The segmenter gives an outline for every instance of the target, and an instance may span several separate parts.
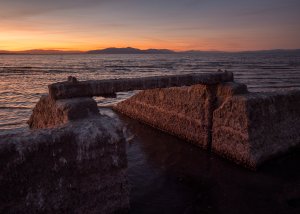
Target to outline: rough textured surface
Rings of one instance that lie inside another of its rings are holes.
[[[252,93],[244,95],[229,97],[225,100],[219,108],[214,111],[213,118],[213,139],[212,148],[214,152],[233,160],[238,163],[251,168],[255,168],[265,161],[273,157],[286,152],[290,149],[300,144],[300,91],[289,91],[285,92],[263,93]]]
[[[209,141],[208,134],[212,111],[212,96],[208,86],[202,85],[197,85],[189,87],[177,87],[165,89],[158,89],[146,90],[141,92],[129,99],[117,104],[114,109],[131,117],[142,121],[167,132],[178,136],[194,143],[204,148],[207,148]]]
[[[188,87],[176,87],[165,89],[155,89],[143,91],[129,99],[117,104],[114,109],[128,116],[139,120],[149,124],[152,126],[160,129],[189,141],[201,147],[206,148],[210,147],[211,141],[212,115],[217,101],[221,102],[226,97],[241,93],[247,93],[247,88],[245,85],[232,82],[215,85],[196,85]]]
[[[112,213],[120,211],[125,212],[129,207],[129,196],[126,172],[126,167],[127,163],[125,149],[125,144],[122,131],[116,122],[105,116],[95,116],[95,117],[69,123],[58,128],[39,130],[19,135],[14,135],[4,136],[0,141],[0,213],[87,213]]]
[[[49,90],[49,95],[54,99],[60,99],[76,97],[108,96],[116,93],[116,92],[136,90],[141,90],[159,88],[165,88],[179,86],[188,86],[198,84],[203,84],[210,85],[225,82],[233,81],[233,74],[230,72],[224,71],[226,72],[205,73],[164,76],[147,77],[135,78],[103,80],[84,81],[80,82],[75,81],[69,81],[57,83],[48,86]]]
[[[118,104],[113,108],[124,114],[135,119],[142,121],[167,132],[192,142],[201,147],[206,148],[211,148],[215,152],[238,163],[250,168],[255,168],[273,157],[286,152],[290,149],[300,144],[300,136],[299,132],[300,124],[300,91],[292,91],[268,93],[248,93],[246,85],[231,82],[214,85],[196,85],[188,87],[177,87],[165,89],[155,89],[143,91],[129,99]]]
[[[58,100],[56,101],[52,99],[48,96],[42,96],[38,103],[36,105],[30,118],[28,122],[30,128],[36,129],[39,128],[51,128],[61,124],[64,124],[71,121],[87,117],[91,115],[97,115],[99,112],[96,101],[91,98],[79,98]]]

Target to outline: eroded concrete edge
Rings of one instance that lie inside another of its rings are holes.
[[[214,119],[213,136],[214,142],[212,148],[213,152],[232,160],[237,163],[253,169],[257,168],[266,161],[278,156],[287,152],[295,147],[300,145],[300,135],[299,131],[300,123],[300,90],[294,91],[279,91],[271,93],[250,93],[245,95],[235,96],[227,99],[214,113]]]
[[[61,82],[52,84],[48,86],[49,92],[50,97],[55,100],[60,99],[64,99],[78,97],[107,96],[111,96],[117,92],[137,90],[142,90],[158,88],[165,88],[174,87],[189,86],[199,84],[211,85],[220,83],[233,81],[233,72],[224,71],[218,72],[188,74],[174,75],[159,76],[147,77],[131,78],[115,79],[101,80],[79,81],[75,79],[70,78],[70,80],[65,82]]]

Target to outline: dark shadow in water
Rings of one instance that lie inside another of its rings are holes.
[[[233,213],[242,214],[277,213],[300,213],[300,153],[299,149],[282,158],[274,160],[264,165],[256,172],[250,171],[234,164],[215,155],[202,150],[177,138],[161,132],[124,116],[115,114],[109,110],[103,110],[111,116],[117,117],[126,125],[134,137],[127,147],[129,180],[131,187],[131,213]]]

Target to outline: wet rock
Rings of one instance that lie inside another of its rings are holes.
[[[133,78],[103,80],[84,81],[76,82],[69,81],[52,84],[48,86],[49,90],[49,94],[52,99],[61,99],[77,97],[110,96],[118,92],[136,90],[141,90],[159,88],[163,88],[185,86],[189,86],[197,84],[202,84],[211,85],[220,83],[225,82],[233,81],[233,73],[225,71],[225,72],[186,74],[182,75],[160,76],[151,77]]]
[[[42,96],[39,101],[36,105],[30,118],[28,122],[30,128],[36,129],[39,128],[50,128],[72,121],[88,117],[88,116],[100,114],[98,109],[97,104],[92,98],[84,98],[64,99],[55,101],[48,96]]]
[[[57,128],[38,130],[17,135],[11,135],[3,136],[0,140],[0,213],[107,213],[124,212],[128,210],[129,206],[129,195],[126,171],[127,163],[125,148],[125,142],[122,130],[117,122],[105,116],[95,116],[86,119],[70,122]]]
[[[256,168],[264,162],[274,157],[285,153],[289,150],[300,144],[300,134],[299,130],[300,126],[300,91],[288,91],[284,92],[262,93],[251,93],[227,98],[218,109],[213,112],[213,132],[212,136],[213,140],[212,146],[212,150],[216,153],[221,155],[247,167]]]

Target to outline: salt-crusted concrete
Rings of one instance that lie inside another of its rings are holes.
[[[233,74],[230,72],[225,71],[225,72],[220,71],[220,72],[211,73],[185,74],[181,75],[159,76],[152,77],[130,78],[118,79],[102,80],[82,81],[78,81],[68,77],[68,81],[52,84],[48,86],[49,90],[49,94],[52,99],[61,99],[77,97],[110,96],[118,92],[136,90],[141,90],[159,88],[163,88],[185,86],[189,86],[199,84],[211,85],[220,83],[233,81]]]
[[[293,91],[266,93],[251,93],[237,96],[227,97],[219,107],[214,111],[213,115],[212,150],[216,153],[248,167],[252,168],[256,168],[265,161],[284,153],[296,146],[300,144],[300,90]]]
[[[119,211],[126,212],[129,208],[129,195],[126,171],[127,163],[125,149],[125,142],[121,128],[116,122],[107,117],[98,115],[93,117],[71,122],[54,129],[46,129],[29,132],[19,135],[10,135],[2,137],[0,141],[0,213],[113,213]]]
[[[98,109],[97,104],[92,98],[84,98],[64,99],[55,101],[48,96],[42,96],[39,101],[36,105],[30,118],[28,122],[29,127],[34,129],[43,128],[51,128],[61,124],[64,124],[68,122],[88,117],[88,116],[100,114]]]
[[[129,99],[117,104],[114,109],[126,115],[189,141],[203,148],[211,149],[214,152],[249,168],[256,168],[264,162],[278,155],[286,152],[290,149],[300,144],[300,91],[279,92],[269,93],[248,93],[246,85],[240,84],[233,82],[227,82],[214,85],[196,85],[188,87],[177,87],[165,89],[155,89],[143,91]]]
[[[214,85],[196,85],[188,87],[176,87],[164,89],[158,89],[146,90],[139,93],[131,98],[120,103],[112,108],[133,118],[144,122],[162,130],[175,135],[191,142],[203,148],[208,148],[211,144],[212,117],[214,109],[218,103],[223,101],[227,97],[242,93],[247,93],[247,88],[245,85],[231,82]]]
[[[120,103],[115,106],[114,109],[133,118],[144,122],[167,132],[178,136],[191,142],[196,144],[201,147],[207,148],[209,144],[209,138],[208,134],[210,127],[210,121],[211,121],[213,98],[209,86],[201,85],[196,85],[189,87],[177,87],[165,89],[158,89],[146,90],[139,93],[131,98]]]

